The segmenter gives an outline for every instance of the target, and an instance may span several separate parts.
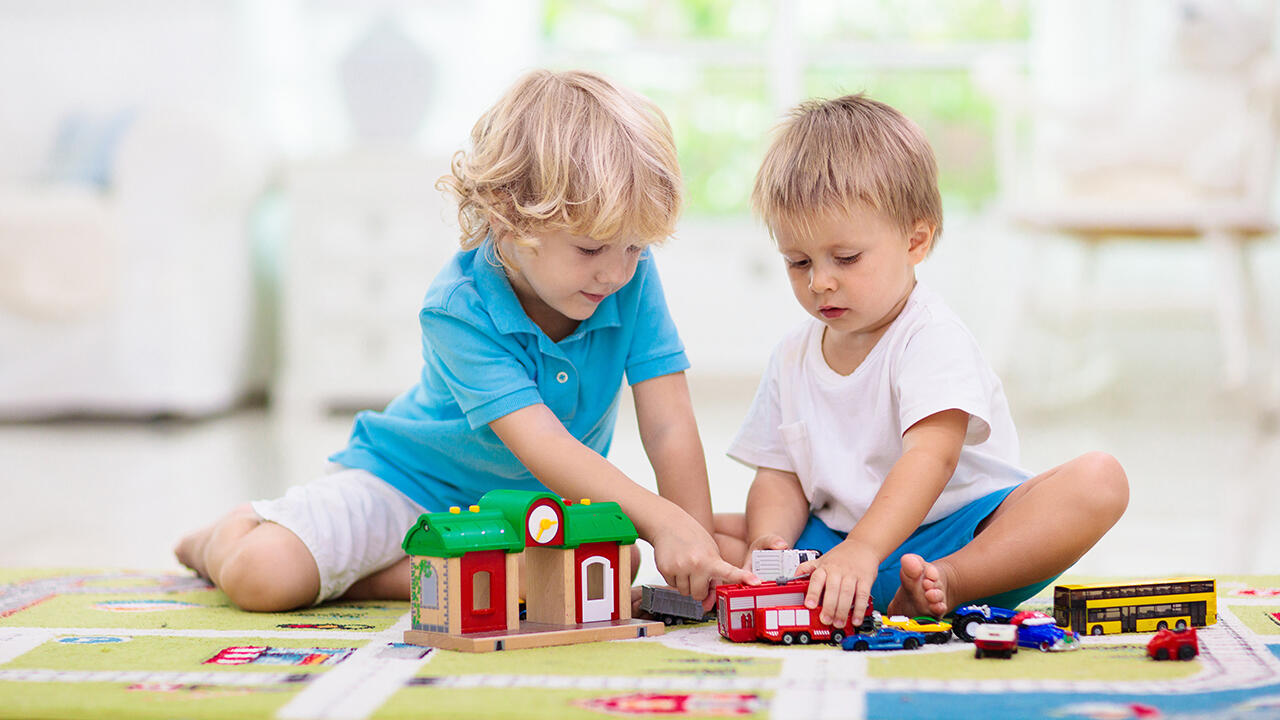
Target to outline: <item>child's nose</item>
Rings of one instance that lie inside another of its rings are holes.
[[[600,269],[597,274],[597,281],[611,286],[620,285],[624,282],[627,274],[627,261],[624,257],[624,260],[605,263]]]
[[[810,290],[814,292],[819,292],[828,291],[834,289],[834,279],[832,274],[824,269],[815,265],[810,272]]]

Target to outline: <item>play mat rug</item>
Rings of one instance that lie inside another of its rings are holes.
[[[290,614],[247,614],[232,609],[222,594],[188,575],[126,571],[49,569],[0,571],[0,718],[374,718],[611,718],[628,717],[857,718],[1280,718],[1280,577],[1219,577],[1219,623],[1200,632],[1201,656],[1191,662],[1158,662],[1145,658],[1146,635],[1086,637],[1079,652],[1048,654],[1024,649],[1011,660],[975,660],[970,645],[956,640],[911,651],[855,653],[824,646],[786,647],[722,641],[712,623],[673,629],[661,637],[481,654],[432,650],[400,643],[408,623],[406,603],[337,603]],[[1043,595],[1023,607],[1050,610],[1051,599]]]

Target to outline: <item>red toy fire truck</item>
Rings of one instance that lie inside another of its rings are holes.
[[[722,585],[716,588],[718,625],[721,636],[735,642],[747,642],[763,640],[790,645],[795,643],[807,644],[813,641],[834,643],[838,644],[843,638],[858,631],[852,621],[852,609],[843,624],[834,627],[822,624],[819,619],[820,609],[810,610],[803,605],[809,582],[808,577],[784,583],[764,583],[757,586],[739,585]],[[863,626],[870,629],[872,608],[869,604],[866,610]]]

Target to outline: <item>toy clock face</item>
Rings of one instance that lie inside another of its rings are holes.
[[[529,513],[527,521],[528,540],[536,544],[546,544],[551,542],[560,535],[561,518],[557,508],[548,504],[534,506]]]

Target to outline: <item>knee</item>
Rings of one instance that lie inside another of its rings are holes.
[[[1083,480],[1080,487],[1084,501],[1096,512],[1102,515],[1111,517],[1113,522],[1123,514],[1129,501],[1129,486],[1127,476],[1117,459],[1105,452],[1095,451],[1082,456],[1075,461],[1081,466],[1079,475]]]
[[[243,545],[226,558],[218,578],[218,586],[239,609],[250,612],[280,612],[307,606],[313,602],[319,590],[319,574],[312,557],[299,558],[284,550],[264,544],[250,542]]]

